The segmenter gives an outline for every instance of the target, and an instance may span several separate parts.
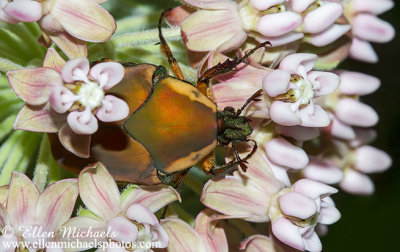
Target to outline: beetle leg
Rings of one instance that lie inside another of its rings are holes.
[[[234,57],[236,58],[230,59],[228,58],[225,62],[221,63],[219,63],[211,68],[207,70],[198,78],[197,82],[197,86],[200,91],[204,94],[207,95],[207,89],[209,82],[209,80],[215,77],[232,71],[236,67],[240,64],[258,49],[267,45],[271,45],[270,41],[266,41],[257,45],[242,57],[240,58]]]
[[[183,171],[171,174],[166,173],[161,171],[157,169],[157,174],[160,180],[165,184],[171,184],[172,187],[178,191],[180,190],[180,188],[184,181],[188,172],[188,169]]]
[[[250,102],[255,101],[259,101],[261,100],[257,97],[261,96],[261,95],[263,91],[261,88],[260,90],[259,90],[250,97],[243,105],[238,111],[237,109],[237,115],[238,117],[241,113],[247,106]]]
[[[162,30],[161,27],[163,19],[166,13],[172,9],[168,9],[162,13],[159,19],[158,29],[159,33],[160,43],[160,49],[163,55],[167,57],[169,65],[177,78],[184,80],[184,77],[182,72],[168,45],[168,44],[162,34]]]

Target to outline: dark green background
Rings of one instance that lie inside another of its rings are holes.
[[[329,227],[329,233],[323,240],[324,251],[332,252],[379,251],[400,251],[399,241],[400,237],[399,228],[400,224],[400,133],[400,38],[398,34],[393,41],[387,44],[373,44],[380,58],[379,64],[364,64],[353,61],[345,61],[345,68],[370,74],[379,77],[383,83],[377,92],[363,98],[364,102],[372,106],[379,114],[380,120],[376,128],[379,137],[372,145],[384,150],[390,154],[393,160],[393,165],[387,172],[372,176],[376,186],[376,194],[366,197],[349,195],[342,192],[334,198],[338,208],[342,214],[342,218],[336,223]],[[397,6],[380,17],[394,25],[397,31],[400,26],[400,2],[396,0]]]

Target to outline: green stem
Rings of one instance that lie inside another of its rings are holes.
[[[7,72],[7,71],[23,69],[24,68],[20,65],[8,59],[0,57],[0,72]]]
[[[147,30],[139,32],[130,33],[118,35],[113,37],[111,41],[115,47],[130,47],[136,45],[151,44],[159,42],[159,38],[158,29],[150,29],[152,30]],[[181,32],[179,27],[174,27],[172,28],[163,28],[163,34],[166,40],[172,41],[181,40]]]
[[[195,218],[190,214],[183,208],[177,204],[173,204],[168,207],[171,207],[173,212],[175,212],[179,217],[181,219],[188,223],[189,225],[193,226],[195,221]]]
[[[201,195],[203,187],[204,184],[198,179],[190,173],[185,177],[184,184],[188,187],[194,192],[198,195]],[[191,169],[195,169],[197,168],[193,168]]]
[[[237,219],[229,219],[229,222],[234,226],[247,237],[248,237],[257,233],[258,233],[256,229],[248,222],[243,220]]]
[[[16,116],[17,115],[11,115],[8,117],[0,123],[0,141],[3,141],[5,137],[7,137],[13,130],[13,124],[15,120]]]
[[[49,165],[51,157],[50,148],[50,144],[48,138],[46,134],[43,134],[40,146],[39,154],[34,172],[33,183],[36,185],[40,192],[43,190],[46,184],[48,172],[49,172]]]
[[[28,52],[31,57],[25,57],[26,59],[31,58],[40,57],[38,58],[43,58],[44,54],[44,50],[43,49],[38,42],[37,39],[24,24],[18,24],[12,26],[12,29],[10,24],[10,30],[12,30],[15,34],[19,36],[22,41],[22,43],[27,45],[28,47]]]
[[[132,32],[133,29],[137,27],[141,27],[143,28],[149,25],[149,20],[157,20],[157,18],[161,15],[158,13],[155,14],[153,14],[142,16],[134,16],[122,19],[117,22],[117,26],[116,35],[118,35],[124,33]],[[135,25],[133,27],[132,23],[133,24]]]

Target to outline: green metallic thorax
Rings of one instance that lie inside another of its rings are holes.
[[[217,112],[218,122],[218,142],[222,145],[227,145],[233,141],[246,141],[246,137],[250,135],[253,130],[249,124],[249,120],[243,116],[238,116],[236,111],[232,107],[228,107],[221,111]]]

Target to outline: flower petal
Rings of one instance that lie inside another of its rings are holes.
[[[153,226],[155,226],[159,225],[157,217],[156,217],[152,211],[151,211],[146,207],[140,204],[131,204],[126,211],[126,216],[131,220],[137,221],[139,223],[149,224]]]
[[[118,188],[116,183],[111,175],[107,170],[105,166],[101,163],[96,163],[95,165],[86,167],[84,170],[82,170],[79,176],[79,190],[81,199],[88,208],[90,210],[104,220],[108,220],[115,216],[119,214],[121,210],[120,201],[120,196]]]
[[[328,72],[314,71],[310,71],[307,76],[309,81],[314,85],[312,86],[319,86],[319,88],[315,90],[315,97],[316,97],[329,94],[335,91],[339,86],[341,82],[339,76],[333,73]]]
[[[155,212],[169,204],[177,200],[181,201],[179,193],[169,186],[165,185],[156,185],[154,186],[140,186],[135,188],[129,189],[121,195],[122,199],[122,207],[123,211],[126,211],[128,207],[134,204],[140,204],[148,208],[153,212]]]
[[[313,45],[319,47],[323,47],[328,45],[332,43],[338,39],[346,33],[351,29],[351,25],[347,25],[333,24],[332,26],[322,32],[317,34],[313,34],[309,39],[308,41]]]
[[[40,2],[28,0],[20,0],[18,1],[13,1],[8,3],[3,9],[6,14],[19,21],[24,22],[34,22],[39,20],[42,16],[42,7]]]
[[[46,53],[45,58],[43,62],[43,67],[46,68],[51,68],[57,70],[60,74],[62,70],[62,69],[65,64],[65,60],[60,56],[54,48],[49,48]]]
[[[124,76],[124,68],[120,63],[114,62],[105,62],[97,64],[96,65],[92,67],[90,71],[90,75],[94,80],[98,81],[101,87],[106,90],[111,88],[122,80]]]
[[[355,38],[353,38],[350,49],[350,54],[351,58],[362,61],[370,63],[377,63],[378,61],[378,57],[372,46],[369,42]]]
[[[284,2],[284,0],[250,0],[249,2],[252,6],[261,11],[268,9],[273,6],[276,5],[280,4]]]
[[[377,15],[379,15],[394,7],[394,2],[391,0],[378,1],[374,0],[352,0],[351,5],[353,12],[357,13],[361,12],[362,13],[371,13]]]
[[[356,137],[354,129],[350,126],[344,123],[343,123],[335,117],[333,116],[331,120],[330,131],[333,136],[346,140],[351,140],[355,138]]]
[[[273,97],[286,93],[288,91],[290,82],[291,75],[287,71],[279,70],[279,69],[269,73],[269,74],[264,77],[262,83],[263,83],[263,87],[266,92],[268,96]]]
[[[87,57],[88,53],[87,45],[84,41],[77,39],[65,32],[61,32],[56,35],[49,35],[50,38],[70,59],[82,57]]]
[[[392,162],[391,158],[387,153],[372,146],[365,145],[356,149],[355,154],[355,167],[359,170],[364,173],[368,173],[383,172],[391,166]]]
[[[7,185],[3,185],[5,186],[0,186],[0,204],[4,206],[6,206],[8,195],[9,186]],[[0,213],[0,217],[2,216]]]
[[[360,96],[370,94],[376,91],[380,87],[381,83],[379,79],[373,76],[362,73],[356,72],[347,71],[343,71],[339,73],[341,80],[340,88],[339,89],[341,94],[352,95],[358,95]]]
[[[58,86],[63,84],[60,74],[56,70],[48,68],[33,68],[31,69],[15,70],[7,72],[7,76],[10,83],[15,93],[22,99],[27,103],[31,105],[41,105],[47,102],[50,94],[54,87]]]
[[[295,114],[291,108],[291,103],[288,103],[280,101],[275,101],[271,104],[270,109],[270,116],[273,121],[281,125],[288,126],[292,126],[299,125],[301,122],[300,118]]]
[[[319,130],[316,128],[309,127],[295,126],[291,126],[289,127],[280,125],[276,125],[275,128],[276,132],[285,136],[293,138],[300,141],[305,141],[310,140],[319,136],[320,134]]]
[[[309,161],[308,157],[304,150],[298,147],[293,145],[289,142],[283,138],[275,138],[265,143],[266,154],[269,160],[279,165],[294,169],[302,169],[306,167]]]
[[[45,230],[50,231],[55,231],[64,223],[69,220],[73,211],[78,194],[78,183],[77,179],[65,179],[60,181],[55,182],[44,190],[39,197],[36,207],[36,220]]]
[[[283,217],[276,219],[272,224],[272,231],[274,235],[275,236],[281,241],[286,244],[299,250],[305,250],[305,245],[302,236],[301,236],[299,228],[292,224],[290,221]]]
[[[62,124],[66,120],[65,115],[61,115],[55,112],[51,109],[50,104],[48,104],[41,106],[32,106],[26,105],[21,108],[14,123],[14,129],[18,130],[24,130],[36,132],[53,133],[57,133]]]
[[[257,27],[257,31],[263,35],[267,37],[276,37],[281,36],[290,32],[294,30],[301,25],[302,21],[302,16],[296,13],[288,11],[283,12],[265,15],[260,18]]]
[[[68,61],[64,66],[62,70],[62,77],[65,82],[83,81],[88,82],[87,76],[89,72],[90,66],[89,62],[87,58],[76,58]]]
[[[330,195],[338,192],[339,191],[335,188],[319,182],[307,179],[300,179],[302,180],[298,180],[294,185],[293,183],[293,191],[295,191],[304,194],[309,197],[313,199],[323,198]]]
[[[58,133],[58,137],[60,141],[60,142],[65,149],[79,157],[84,158],[89,158],[90,151],[91,135],[79,135],[72,131],[72,129],[67,125],[69,124],[65,123],[64,124],[60,129]]]
[[[312,232],[312,234],[304,239],[305,244],[305,248],[307,251],[314,252],[322,251],[322,244],[318,236],[315,232]]]
[[[279,197],[279,206],[283,213],[287,216],[291,216],[296,217],[301,219],[305,219],[309,218],[317,212],[317,206],[314,200],[308,197],[303,194],[294,191],[292,192],[288,192]]]
[[[375,189],[374,183],[372,181],[368,176],[358,172],[352,169],[347,169],[344,173],[345,175],[343,180],[341,181],[340,186],[343,190],[349,193],[360,195],[370,195],[374,193]]]
[[[292,74],[298,74],[299,72],[299,67],[303,65],[305,72],[309,72],[314,66],[317,59],[317,55],[313,54],[303,53],[296,53],[285,57],[281,62],[279,66],[279,69],[287,71]]]
[[[197,233],[201,236],[207,248],[206,251],[223,252],[229,252],[228,243],[224,229],[219,225],[217,221],[212,221],[212,217],[217,213],[209,209],[205,209],[198,214],[195,221],[194,228]]]
[[[39,191],[30,179],[26,175],[19,172],[13,172],[11,176],[7,205],[7,211],[9,215],[13,227],[17,227],[23,225],[28,225],[34,222],[35,210],[36,204],[39,198]]]
[[[337,208],[333,206],[324,206],[326,207],[321,207],[321,212],[320,210],[318,222],[322,224],[329,225],[334,223],[338,221],[341,217],[341,215]]]
[[[270,252],[275,251],[274,244],[273,240],[267,236],[261,235],[252,235],[241,242],[239,250],[243,250],[246,252],[263,252],[267,251]]]
[[[373,108],[365,104],[351,98],[342,98],[337,104],[335,111],[336,116],[343,122],[352,126],[369,127],[373,126],[377,123],[379,119],[378,115]]]
[[[98,244],[102,242],[106,242],[106,237],[99,235],[80,235],[76,237],[78,233],[81,234],[93,234],[102,232],[106,233],[107,229],[106,223],[104,221],[96,219],[89,217],[79,217],[81,216],[72,218],[63,225],[59,230],[57,237],[58,242],[73,242],[77,242],[77,241],[81,242],[87,246],[91,244]],[[84,250],[91,248],[92,247],[86,247],[85,248],[83,244],[79,249]]]
[[[51,106],[57,113],[62,114],[68,111],[71,107],[75,101],[79,100],[79,96],[78,96],[74,94],[68,89],[64,86],[55,86],[49,96],[49,102]]]
[[[0,237],[0,250],[3,252],[13,252],[17,249],[12,246],[14,244],[18,244],[18,240],[17,236],[13,235],[11,237],[7,237],[3,235],[1,236]],[[8,246],[5,245],[7,244]]]
[[[301,13],[303,12],[314,2],[316,1],[312,0],[306,0],[298,1],[294,0],[296,1],[290,1],[290,6],[292,10]]]
[[[56,1],[51,11],[51,15],[55,16],[65,30],[74,37],[85,41],[96,42],[103,42],[109,39],[116,29],[116,24],[114,18],[103,8],[95,2],[88,0],[70,0],[68,1]]]
[[[129,114],[129,108],[125,101],[112,95],[107,95],[103,98],[102,105],[98,110],[96,113],[96,117],[100,120],[104,122],[110,122],[119,121],[126,118]]]
[[[322,160],[315,158],[311,158],[310,162],[306,168],[302,170],[302,173],[306,178],[318,181],[327,184],[335,184],[340,182],[343,178],[343,173],[340,169],[333,165],[329,163]]]
[[[206,247],[202,239],[199,234],[194,231],[192,227],[191,227],[185,222],[177,218],[173,217],[169,217],[161,220],[161,224],[167,233],[169,237],[169,243],[167,251],[172,252],[176,251],[185,252],[192,252],[195,247],[197,252],[207,252]]]
[[[98,128],[98,123],[96,117],[92,114],[90,110],[86,109],[86,110],[82,112],[74,111],[68,114],[67,121],[70,127],[74,133],[81,135],[88,135],[92,134],[96,132]]]
[[[323,5],[310,12],[304,17],[303,26],[303,30],[308,33],[319,33],[328,28],[341,16],[343,12],[343,6],[339,3],[329,2],[325,1]]]
[[[367,14],[358,14],[352,21],[352,31],[354,35],[360,39],[373,42],[380,43],[385,43],[391,41],[395,35],[395,31],[392,25],[389,23],[380,19],[373,15]]]
[[[328,115],[327,112],[318,105],[314,105],[310,104],[307,106],[314,106],[314,113],[312,114],[309,113],[308,107],[300,108],[299,113],[301,120],[301,126],[310,127],[325,127],[329,125],[330,124],[330,120]]]
[[[127,219],[121,216],[118,216],[108,221],[107,226],[107,227],[110,231],[115,233],[113,240],[119,241],[120,242],[131,243],[136,241],[138,236],[138,229],[136,225],[131,222]]]

